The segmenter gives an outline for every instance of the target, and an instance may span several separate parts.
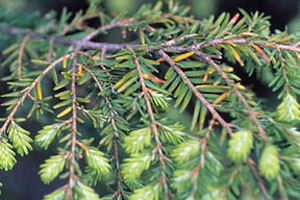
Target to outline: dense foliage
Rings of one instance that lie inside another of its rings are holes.
[[[53,11],[42,17],[36,14],[26,15],[10,12],[2,7],[0,11],[1,66],[9,68],[10,74],[3,78],[10,92],[1,96],[6,99],[2,105],[7,107],[7,116],[3,121],[0,132],[0,169],[11,170],[16,162],[16,153],[23,157],[34,150],[33,143],[46,151],[50,146],[57,147],[57,152],[40,165],[39,175],[45,184],[49,184],[58,178],[65,180],[65,185],[49,194],[45,194],[44,200],[146,199],[289,199],[300,199],[300,133],[297,128],[300,123],[300,106],[297,101],[300,94],[300,73],[299,69],[300,51],[300,39],[298,34],[290,35],[285,31],[270,32],[269,18],[258,12],[250,14],[241,9],[233,18],[226,13],[200,20],[188,16],[189,8],[176,1],[159,1],[154,5],[143,5],[134,15],[106,13],[100,0],[90,0],[88,10],[73,15],[65,9],[57,22]],[[267,73],[270,78],[265,81],[271,90],[276,91],[281,103],[277,106],[257,97],[250,84],[245,86],[237,71],[243,71],[251,76]],[[21,127],[29,118],[38,119],[45,117],[47,122],[36,135]],[[184,126],[181,121],[172,117],[184,112],[191,112],[192,116],[188,126]],[[111,34],[112,28],[119,33],[118,43],[101,42],[106,34]],[[103,189],[101,195],[92,188],[99,184]]]

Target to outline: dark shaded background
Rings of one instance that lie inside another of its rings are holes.
[[[299,12],[300,0],[182,0],[186,4],[191,5],[192,9],[192,14],[199,18],[206,17],[211,14],[218,14],[224,11],[228,11],[233,15],[237,12],[237,8],[243,8],[249,11],[261,11],[271,16],[272,30],[278,29],[283,30],[289,25],[290,30],[293,32],[297,30],[300,24],[300,14]],[[18,162],[12,170],[8,172],[0,171],[0,180],[3,184],[1,200],[38,200],[42,199],[43,195],[49,193],[65,183],[57,179],[49,185],[44,185],[41,181],[38,175],[39,165],[52,154],[51,149],[48,152],[40,150],[34,146],[35,150],[28,155],[22,158],[17,156]],[[30,13],[37,11],[44,14],[51,10],[56,10],[59,16],[63,7],[67,7],[69,11],[77,11],[86,9],[88,5],[86,1],[82,0],[0,0],[0,5],[7,7],[14,11]],[[126,9],[130,12],[134,12],[140,4],[147,2],[156,2],[153,0],[107,0],[106,5],[111,11],[118,12],[122,9]],[[24,125],[34,136],[40,126],[33,121],[29,121]],[[255,85],[258,95],[266,96],[270,95],[268,88],[262,84]],[[4,83],[0,81],[0,93],[3,94],[7,91]],[[5,116],[4,108],[0,108],[1,117]],[[8,74],[3,69],[1,75]]]

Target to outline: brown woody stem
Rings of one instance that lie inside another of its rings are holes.
[[[19,52],[18,57],[18,70],[17,75],[20,76],[21,74],[22,63],[22,59],[24,52],[25,45],[28,40],[29,40],[30,36],[30,34],[27,34],[23,39],[22,43],[21,43]]]
[[[77,141],[77,117],[76,88],[76,72],[77,58],[77,54],[79,50],[80,47],[79,46],[75,46],[74,57],[72,65],[72,78],[71,83],[72,103],[72,130],[71,152],[70,162],[69,175],[69,184],[68,199],[71,200],[72,200],[72,188],[74,184],[75,173],[75,169],[74,165],[76,157],[76,153],[75,153]]]

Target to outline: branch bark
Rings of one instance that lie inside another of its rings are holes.
[[[261,42],[254,41],[250,39],[239,38],[233,39],[215,39],[208,42],[203,42],[195,44],[188,46],[176,46],[177,41],[164,42],[151,45],[135,44],[116,44],[112,43],[92,42],[89,40],[100,32],[113,28],[117,27],[129,26],[126,23],[122,26],[120,22],[112,25],[106,25],[97,29],[88,36],[88,40],[83,39],[81,40],[71,40],[66,37],[57,37],[34,32],[30,30],[23,29],[14,27],[0,26],[0,32],[11,35],[25,35],[30,34],[31,38],[51,40],[53,37],[53,42],[68,46],[74,46],[78,45],[85,49],[90,49],[88,50],[97,49],[105,49],[108,51],[113,51],[120,50],[127,47],[136,48],[143,48],[143,50],[152,51],[161,49],[165,50],[184,51],[194,51],[199,50],[204,47],[212,46],[218,44],[229,42],[237,44],[245,44],[250,45],[253,43],[262,47],[285,50],[300,53],[300,48],[295,45],[286,45],[260,41]],[[184,40],[189,37],[183,37]],[[179,41],[183,41],[180,38]]]
[[[69,173],[69,184],[68,199],[70,200],[74,199],[72,197],[72,188],[74,184],[75,172],[75,168],[74,163],[76,159],[76,152],[75,154],[77,139],[77,114],[76,95],[76,72],[77,58],[77,54],[80,48],[81,47],[77,46],[75,48],[74,54],[75,56],[73,60],[72,67],[72,78],[71,82],[72,102],[72,133],[71,149],[71,153]]]
[[[19,52],[18,57],[18,70],[17,75],[19,76],[21,75],[22,59],[23,55],[26,42],[29,40],[30,36],[30,34],[27,34],[23,39],[22,43],[21,43]]]

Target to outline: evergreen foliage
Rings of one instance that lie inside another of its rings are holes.
[[[270,31],[269,17],[257,12],[250,14],[241,9],[233,18],[227,12],[201,20],[188,16],[189,8],[174,0],[159,1],[154,5],[143,5],[134,15],[107,13],[101,0],[89,0],[89,8],[84,12],[70,13],[65,8],[58,21],[53,11],[42,17],[37,14],[25,15],[13,13],[4,8],[0,8],[0,30],[1,66],[9,69],[9,75],[1,79],[7,83],[9,92],[2,95],[7,112],[0,130],[0,170],[11,170],[16,163],[16,153],[23,157],[38,147],[46,151],[49,147],[56,148],[56,153],[40,165],[39,175],[45,184],[50,184],[55,179],[64,179],[65,185],[49,194],[45,194],[44,200],[71,200],[126,199],[138,200],[179,199],[300,199],[300,133],[298,129],[300,122],[300,107],[298,101],[300,94],[300,38],[298,33],[289,35],[287,31]],[[274,91],[282,103],[278,105],[265,103],[264,99],[257,97],[250,85],[246,85],[237,72],[242,70],[250,76],[268,73],[272,78],[266,81],[270,89]],[[37,120],[46,119],[47,123],[36,133],[30,133],[21,126],[30,119]],[[109,43],[99,42],[100,37],[110,33],[111,28],[119,31],[124,43]],[[188,125],[171,116],[171,112],[182,113],[191,112],[192,117]],[[96,185],[103,189],[100,195],[94,189]],[[91,19],[100,24],[96,26],[90,23]]]

